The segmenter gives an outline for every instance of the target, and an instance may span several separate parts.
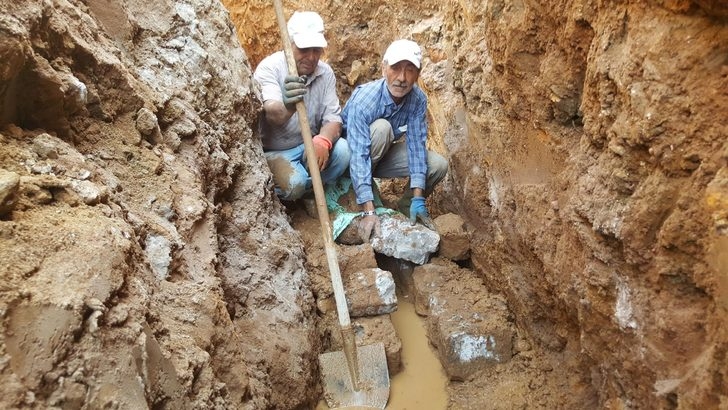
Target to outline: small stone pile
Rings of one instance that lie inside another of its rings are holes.
[[[382,342],[384,343],[390,375],[396,374],[401,369],[401,341],[397,335],[389,314],[397,310],[398,302],[394,279],[391,272],[378,267],[373,248],[370,244],[348,246],[338,246],[339,263],[348,306],[358,345],[362,346]],[[343,350],[338,319],[336,313],[336,306],[330,279],[321,275],[314,275],[314,293],[317,299],[318,312],[323,316],[322,325],[330,345],[328,351]],[[328,268],[324,260],[320,272],[328,273]]]
[[[465,263],[470,256],[469,236],[462,218],[454,214],[447,214],[434,219],[439,232],[433,232],[419,224],[412,226],[406,218],[399,214],[381,216],[382,234],[369,243],[341,246],[337,247],[338,258],[353,327],[356,332],[358,346],[384,342],[390,374],[395,375],[401,368],[401,341],[391,321],[390,314],[398,309],[398,296],[411,298],[419,315],[426,318],[428,336],[450,380],[464,380],[485,366],[510,360],[515,331],[507,319],[508,312],[504,301],[485,292],[480,278],[471,270],[458,266],[455,262]],[[326,351],[343,350],[334,300],[326,259],[322,249],[313,243],[306,247],[319,314],[323,317],[322,328],[327,346]],[[295,222],[299,231],[306,230],[310,236],[309,240],[320,244],[320,230],[317,221],[309,220],[307,227]]]
[[[502,298],[488,293],[481,279],[473,270],[459,266],[456,261],[464,265],[470,255],[469,235],[462,218],[454,214],[446,214],[434,219],[441,239],[437,253],[428,263],[417,265],[407,261],[386,257],[379,257],[380,266],[393,272],[400,294],[407,295],[413,300],[416,313],[425,318],[428,336],[448,377],[452,380],[466,380],[482,369],[498,363],[504,363],[510,360],[516,335],[513,325],[508,319],[509,313],[505,302]]]

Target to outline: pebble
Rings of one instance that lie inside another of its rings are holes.
[[[13,172],[2,169],[0,169],[0,217],[1,217],[11,212],[14,208],[17,202],[17,195],[20,184],[20,176]]]

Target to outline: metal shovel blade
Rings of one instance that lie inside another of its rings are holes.
[[[384,409],[388,401],[390,384],[385,351],[383,342],[370,345],[357,347],[359,370],[359,391],[355,391],[353,388],[345,354],[341,351],[330,352],[319,355],[319,359],[324,395],[327,405],[333,409],[362,407]]]

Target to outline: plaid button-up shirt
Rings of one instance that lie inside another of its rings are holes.
[[[347,140],[351,151],[350,174],[356,195],[358,205],[373,200],[372,183],[372,173],[370,153],[371,141],[369,125],[378,119],[386,119],[391,125],[396,140],[406,134],[406,139],[411,188],[425,188],[427,169],[427,158],[426,141],[428,128],[426,119],[427,99],[424,93],[416,84],[399,105],[392,100],[384,78],[358,86],[354,91],[343,109],[342,116],[344,128],[343,134]]]

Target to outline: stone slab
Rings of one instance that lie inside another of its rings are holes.
[[[381,236],[374,236],[371,241],[372,246],[375,251],[379,253],[401,259],[407,260],[421,265],[427,262],[431,254],[437,251],[440,240],[438,233],[427,228],[420,224],[411,225],[408,219],[396,214],[394,215],[383,215],[380,217],[381,231]]]
[[[358,271],[351,274],[346,277],[344,284],[349,311],[352,317],[373,316],[391,313],[397,309],[397,297],[395,293],[395,284],[391,273],[379,268],[372,268]]]
[[[390,377],[401,371],[402,365],[402,360],[401,356],[402,344],[389,315],[380,315],[372,317],[363,317],[352,320],[352,326],[355,330],[356,342],[357,346],[364,346],[382,342],[384,345]],[[330,348],[326,351],[342,351],[343,347],[340,330],[335,312],[327,316],[327,318],[324,322],[327,328],[327,332],[330,336]]]
[[[461,261],[470,258],[470,239],[468,231],[466,230],[464,221],[458,214],[449,213],[435,218],[434,222],[437,228],[440,239],[438,254],[440,256],[455,261]]]
[[[448,312],[437,316],[431,328],[432,332],[431,337],[438,349],[438,356],[450,380],[459,381],[467,380],[473,374],[484,367],[509,361],[512,355],[512,342],[514,334],[510,327],[497,325],[479,318],[480,313],[470,312]]]

